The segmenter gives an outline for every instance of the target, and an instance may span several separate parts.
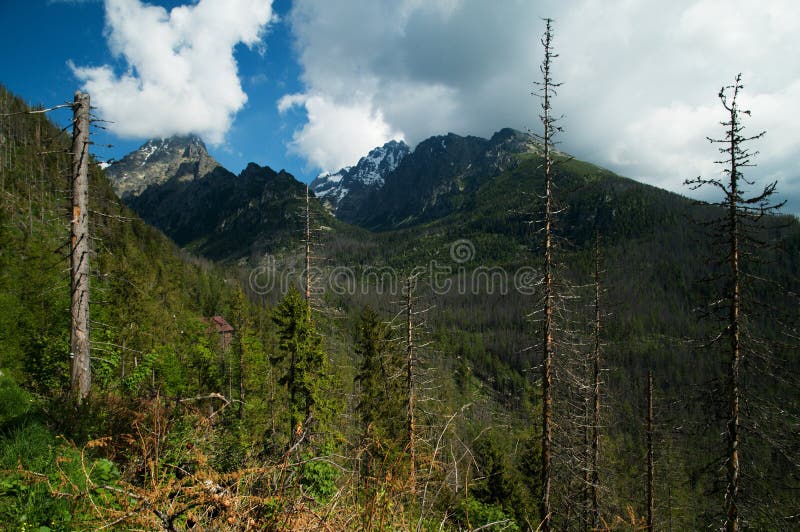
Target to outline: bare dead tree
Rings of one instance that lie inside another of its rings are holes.
[[[568,240],[558,233],[558,219],[565,210],[557,195],[559,165],[571,159],[557,151],[555,136],[564,129],[558,124],[562,117],[553,114],[552,102],[561,84],[554,81],[552,70],[554,61],[558,56],[553,49],[553,20],[545,19],[545,33],[540,41],[545,51],[540,69],[542,80],[534,83],[538,89],[533,93],[541,99],[540,121],[544,132],[535,135],[542,143],[544,179],[544,191],[540,198],[543,212],[537,226],[541,235],[541,249],[543,264],[538,308],[535,313],[539,315],[541,366],[541,493],[539,509],[542,530],[576,526],[580,523],[587,528],[592,520],[592,447],[594,418],[592,414],[594,384],[592,354],[584,335],[578,332],[586,323],[578,324],[575,304],[580,300],[578,287],[570,282],[567,269],[559,259],[559,250],[570,246]]]
[[[303,205],[302,210],[296,214],[302,217],[300,228],[302,235],[300,239],[303,248],[299,253],[299,257],[293,258],[292,262],[301,260],[304,268],[300,291],[312,312],[312,316],[319,313],[328,314],[332,312],[320,298],[325,289],[323,281],[323,268],[325,268],[326,259],[321,251],[324,247],[325,232],[329,229],[324,225],[317,209],[321,206],[318,202],[308,184],[306,184],[304,194],[301,200]]]
[[[592,415],[592,434],[590,464],[589,470],[591,475],[590,484],[591,494],[590,498],[591,514],[590,525],[593,530],[599,526],[600,518],[599,501],[600,483],[599,476],[600,442],[601,384],[600,378],[601,350],[600,334],[601,330],[601,291],[599,235],[596,235],[594,250],[594,313],[592,371],[593,383],[592,398],[593,402]]]
[[[719,149],[724,158],[716,163],[723,165],[725,178],[721,179],[697,178],[684,182],[694,190],[708,185],[722,193],[723,198],[717,205],[723,208],[725,215],[715,222],[721,239],[727,249],[724,255],[728,270],[722,273],[724,280],[720,302],[727,316],[723,328],[711,343],[723,345],[723,340],[727,338],[728,375],[728,408],[726,437],[727,443],[727,485],[725,497],[725,529],[729,532],[739,531],[740,525],[740,489],[741,467],[740,444],[741,361],[746,347],[743,341],[744,322],[742,301],[743,277],[742,264],[749,256],[742,248],[752,233],[753,224],[781,207],[783,203],[771,203],[776,189],[776,182],[769,183],[756,195],[747,198],[744,191],[745,186],[755,184],[744,177],[742,169],[754,166],[751,159],[756,153],[747,148],[747,143],[762,138],[765,131],[749,137],[743,133],[742,115],[750,115],[750,111],[740,109],[738,99],[743,86],[740,73],[732,85],[722,87],[718,96],[728,116],[727,120],[721,123],[726,130],[722,139],[708,139],[711,143],[722,145]]]
[[[91,384],[89,329],[89,299],[90,295],[89,242],[88,174],[90,110],[90,97],[87,93],[76,92],[73,105],[72,190],[71,251],[70,255],[71,273],[71,324],[70,347],[72,359],[71,364],[71,391],[74,399],[79,405],[89,393]]]
[[[648,406],[647,429],[647,517],[646,530],[653,531],[655,500],[654,460],[654,382],[652,369],[648,374]]]
[[[415,444],[415,414],[414,410],[415,402],[414,377],[414,349],[413,324],[413,280],[410,275],[406,280],[405,293],[406,291],[406,305],[405,309],[406,317],[406,358],[407,412],[407,428],[409,463],[409,483],[412,496],[414,495],[416,488],[416,467]]]
[[[310,268],[311,264],[311,220],[310,213],[309,190],[308,184],[306,184],[305,191],[305,280],[305,299],[310,305],[311,291],[311,272]]]
[[[552,367],[554,352],[554,322],[553,310],[554,304],[553,281],[553,208],[552,185],[553,172],[552,149],[552,138],[556,130],[555,121],[552,115],[551,99],[558,85],[553,82],[551,74],[551,62],[557,56],[552,49],[552,19],[547,18],[545,34],[541,41],[544,48],[544,57],[540,70],[543,77],[541,82],[535,82],[540,89],[542,114],[540,118],[543,128],[545,179],[543,243],[544,247],[543,312],[542,415],[541,472],[541,491],[540,509],[541,531],[548,532],[551,528],[552,516],[550,494],[551,486],[552,438],[552,408],[553,404],[552,387]]]
[[[583,521],[588,517],[586,512],[587,472],[589,465],[588,445],[583,441],[589,436],[586,430],[589,423],[586,400],[590,389],[588,379],[589,357],[575,321],[575,302],[580,299],[574,285],[569,282],[565,265],[557,259],[558,250],[570,245],[568,241],[557,232],[557,220],[564,210],[557,197],[557,166],[570,159],[555,150],[555,135],[564,130],[558,123],[562,117],[553,115],[552,102],[561,84],[554,81],[552,73],[553,62],[558,56],[553,49],[553,19],[546,18],[545,32],[540,41],[544,49],[544,57],[540,69],[542,80],[533,83],[538,89],[533,93],[540,98],[542,134],[534,134],[542,143],[544,179],[544,191],[540,197],[542,213],[537,225],[540,234],[543,265],[537,309],[540,344],[537,348],[542,355],[541,374],[541,494],[539,508],[542,531],[554,528],[554,499],[562,518],[559,528],[570,522],[581,521],[580,512],[583,507]]]

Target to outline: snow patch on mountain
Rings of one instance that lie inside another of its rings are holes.
[[[158,144],[152,140],[150,140],[141,148],[142,161],[139,163],[141,167],[146,163],[153,154],[161,148],[163,144],[163,140]]]
[[[358,161],[356,165],[343,168],[335,172],[320,174],[310,185],[315,194],[329,203],[330,207],[335,210],[339,202],[355,190],[380,189],[384,184],[386,175],[394,171],[403,159],[412,150],[402,141],[392,140],[380,147],[376,147]]]
[[[335,173],[325,173],[319,174],[315,180],[314,179],[310,185],[311,189],[313,190],[317,197],[322,198],[333,196],[336,197],[340,196],[343,188],[339,186],[345,174],[351,167],[347,167]]]

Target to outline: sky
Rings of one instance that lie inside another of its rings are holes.
[[[303,181],[354,163],[370,149],[392,139],[402,139],[412,146],[430,136],[449,132],[486,137],[504,127],[540,132],[538,100],[532,94],[542,58],[543,17],[554,18],[554,79],[562,84],[552,106],[561,119],[560,149],[628,177],[687,195],[686,178],[720,176],[719,154],[706,137],[722,137],[725,112],[716,94],[740,72],[745,86],[740,103],[753,114],[745,118],[745,133],[767,135],[752,144],[757,165],[745,174],[760,184],[776,179],[787,212],[800,213],[800,136],[796,125],[800,110],[800,3],[795,0],[349,0],[185,0],[142,2],[138,0],[0,0],[0,82],[30,103],[51,106],[70,100],[75,89],[89,90],[99,122],[95,137],[95,154],[102,159],[119,158],[151,137],[193,132],[202,136],[216,160],[235,173],[251,162],[287,170]],[[53,119],[67,125],[70,116],[56,113]]]

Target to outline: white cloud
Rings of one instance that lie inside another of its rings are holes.
[[[143,137],[198,133],[215,145],[221,143],[235,115],[246,103],[247,97],[242,89],[232,51],[239,42],[252,47],[259,47],[262,34],[272,17],[271,0],[201,0],[196,4],[177,7],[168,12],[164,8],[145,4],[137,0],[106,0],[106,21],[109,46],[114,54],[123,58],[128,66],[128,71],[118,76],[110,66],[90,67],[72,66],[73,72],[84,83],[83,88],[90,93],[93,105],[99,108],[104,119],[111,121],[111,130],[122,137]]]
[[[290,149],[305,156],[311,165],[324,171],[335,171],[356,161],[370,150],[390,139],[403,139],[403,134],[396,132],[392,132],[384,120],[381,112],[373,110],[370,106],[358,103],[334,105],[323,96],[314,96],[295,94],[284,96],[278,103],[279,111],[284,113],[294,107],[304,107],[308,117],[308,124],[296,133],[290,145]],[[337,123],[336,127],[329,126]]]
[[[672,174],[665,175],[659,171],[651,174],[649,170],[654,168],[658,169],[695,168],[695,174],[708,175],[715,172],[713,160],[698,153],[694,144],[700,144],[703,149],[706,136],[715,136],[717,132],[713,126],[718,122],[719,114],[714,106],[693,106],[674,102],[667,105],[652,107],[626,124],[615,142],[610,144],[607,159],[613,166],[632,169],[635,176],[648,177],[651,184],[666,188],[674,188],[682,182],[682,178],[692,178],[696,175],[683,176]],[[642,156],[646,153],[646,161]],[[676,178],[681,182],[673,182]]]
[[[312,164],[341,152],[342,138],[357,127],[347,119],[363,122],[364,113],[342,113],[339,120],[326,120],[337,108],[366,110],[366,116],[380,117],[380,125],[368,128],[376,146],[400,131],[411,145],[429,136],[449,132],[487,136],[503,126],[538,130],[538,101],[531,96],[542,54],[540,40],[544,16],[555,18],[556,79],[564,83],[554,104],[556,112],[565,114],[561,148],[625,175],[685,193],[683,179],[717,172],[712,163],[718,155],[704,137],[720,135],[724,112],[715,95],[741,71],[746,87],[742,98],[754,114],[747,128],[769,132],[755,147],[761,151],[754,174],[766,177],[782,175],[781,191],[800,190],[800,136],[796,135],[800,85],[800,64],[795,59],[800,23],[800,4],[794,0],[677,0],[673,2],[630,0],[577,0],[573,2],[514,0],[487,2],[480,0],[409,0],[385,2],[295,0],[290,18],[306,87],[305,96],[325,103],[326,113],[309,113],[307,125],[298,131],[293,148],[306,155]],[[366,149],[346,161],[352,164]]]

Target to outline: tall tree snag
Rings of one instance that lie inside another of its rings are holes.
[[[593,408],[592,427],[593,433],[592,437],[590,462],[591,480],[591,529],[595,529],[600,525],[599,496],[599,476],[600,440],[600,427],[601,393],[600,370],[601,344],[600,340],[601,318],[600,298],[601,294],[599,236],[596,234],[594,254],[594,329],[593,366]]]
[[[311,290],[311,273],[310,269],[311,257],[311,231],[310,212],[309,187],[307,183],[305,193],[305,280],[305,300],[310,306]]]
[[[79,405],[89,393],[91,384],[89,329],[89,306],[90,286],[88,220],[88,173],[90,110],[90,97],[87,93],[76,92],[73,105],[72,182],[72,210],[70,250],[71,292],[71,331],[70,338],[71,370],[71,392],[74,399]]]
[[[784,203],[773,204],[771,200],[776,188],[776,182],[769,183],[755,196],[747,197],[743,189],[753,183],[744,177],[742,171],[745,167],[752,167],[751,158],[757,152],[752,152],[745,146],[748,142],[763,137],[765,131],[749,137],[743,134],[742,114],[750,115],[750,111],[740,109],[738,102],[739,93],[743,87],[740,74],[735,77],[735,83],[721,88],[718,96],[728,116],[727,120],[721,123],[725,129],[725,136],[721,139],[707,139],[714,144],[720,144],[719,152],[723,154],[723,160],[715,161],[723,166],[724,179],[707,179],[699,177],[684,182],[694,190],[709,185],[723,194],[723,199],[715,204],[723,209],[725,213],[716,223],[724,259],[719,262],[724,283],[718,304],[712,309],[723,311],[724,326],[712,343],[718,344],[728,359],[727,376],[728,413],[726,421],[726,455],[727,485],[725,497],[725,531],[734,532],[740,529],[740,482],[741,476],[740,435],[740,405],[741,393],[740,366],[745,347],[743,340],[743,318],[742,289],[745,278],[741,270],[742,260],[750,256],[741,249],[748,242],[753,243],[752,232],[756,229],[754,222],[780,208]]]
[[[544,57],[540,70],[542,74],[542,82],[534,82],[539,88],[538,95],[542,98],[540,119],[543,127],[545,178],[543,243],[544,253],[543,301],[542,386],[541,496],[540,509],[541,531],[548,532],[551,528],[552,518],[550,494],[551,483],[553,406],[552,385],[552,367],[555,348],[554,339],[554,308],[555,298],[553,282],[553,204],[552,183],[553,179],[552,138],[557,129],[555,124],[556,120],[551,113],[551,99],[558,84],[553,83],[551,72],[552,60],[557,56],[552,49],[552,19],[547,18],[545,35],[541,40],[544,50]]]
[[[655,487],[654,474],[654,384],[653,373],[651,369],[648,374],[648,407],[647,430],[647,517],[646,530],[652,532],[654,529]]]
[[[414,355],[413,332],[413,312],[412,277],[409,276],[406,281],[406,294],[407,298],[406,305],[406,368],[407,372],[406,376],[407,392],[407,432],[410,470],[409,477],[409,481],[411,493],[414,494],[416,490],[416,467],[415,444],[415,414],[414,409],[415,405],[414,376]]]

